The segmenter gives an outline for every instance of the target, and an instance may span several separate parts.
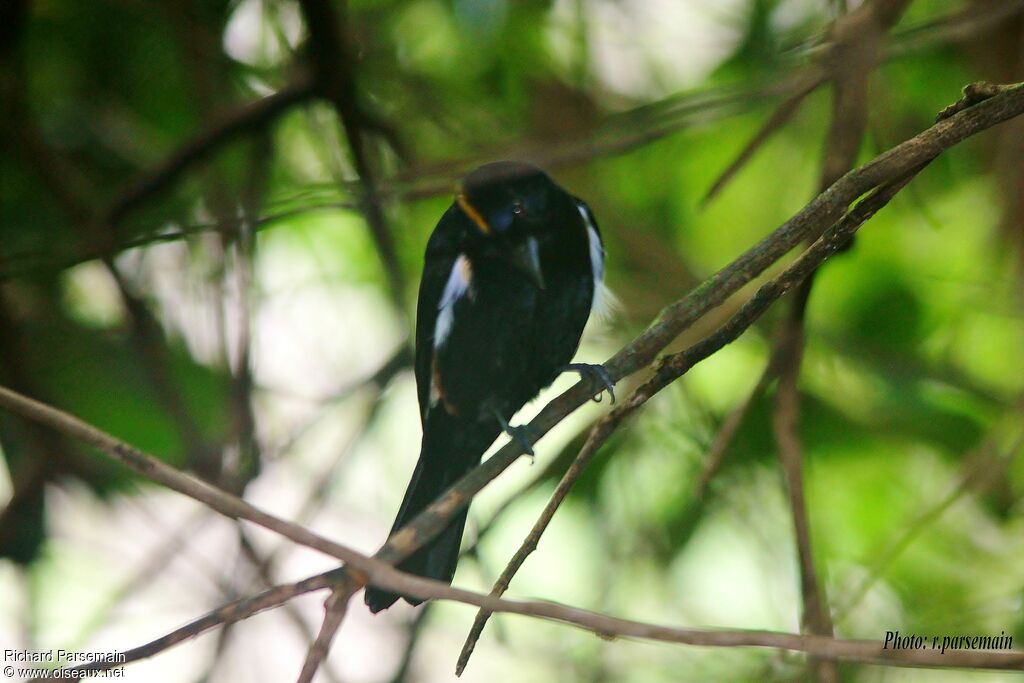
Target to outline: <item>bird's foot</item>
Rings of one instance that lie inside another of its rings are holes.
[[[533,460],[535,454],[532,448],[531,441],[534,434],[532,429],[527,425],[522,425],[512,426],[498,410],[494,410],[493,413],[500,425],[503,431],[519,444],[525,453]]]
[[[604,388],[591,398],[596,402],[601,402],[601,398],[603,391],[607,391],[613,404],[615,403],[614,383],[610,375],[603,365],[598,364],[578,363],[570,363],[562,368],[562,372],[569,371],[574,371],[578,373],[582,379],[600,382]]]

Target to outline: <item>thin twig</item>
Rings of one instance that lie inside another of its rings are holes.
[[[315,93],[313,80],[307,77],[300,77],[293,83],[272,94],[228,113],[197,134],[191,139],[178,146],[174,152],[154,168],[133,180],[116,195],[103,213],[106,222],[112,225],[118,224],[130,213],[166,189],[193,165],[207,159],[224,145],[249,132],[263,128],[295,105],[309,100]]]
[[[342,125],[360,187],[360,203],[384,268],[392,298],[398,308],[402,310],[406,290],[403,274],[378,190],[375,176],[366,151],[365,128],[382,129],[360,106],[356,89],[353,52],[347,42],[347,9],[342,2],[337,12],[330,0],[300,0],[299,5],[310,35],[309,48],[317,89],[334,107]]]
[[[723,421],[710,446],[704,460],[704,465],[695,487],[693,498],[697,501],[703,500],[707,494],[712,481],[721,469],[729,450],[741,426],[752,407],[774,379],[777,374],[773,365],[770,361],[753,388],[741,404],[735,407]]]
[[[825,587],[818,578],[812,546],[804,488],[802,445],[797,430],[799,415],[799,397],[797,386],[804,337],[800,323],[789,323],[783,331],[784,346],[780,349],[788,361],[780,370],[772,414],[772,424],[789,500],[796,542],[802,601],[802,622],[810,633],[829,635],[834,631]],[[811,661],[810,666],[814,679],[822,683],[839,681],[835,662]],[[790,349],[790,344],[800,347]]]
[[[265,610],[277,607],[296,597],[329,587],[337,580],[336,570],[307,578],[295,583],[280,585],[253,596],[245,598],[226,604],[183,626],[141,646],[124,651],[124,660],[119,662],[94,661],[68,669],[83,677],[92,673],[148,658],[195,637],[215,627],[238,622]],[[81,680],[77,678],[65,677],[66,680]]]
[[[342,578],[341,582],[335,585],[325,605],[325,615],[319,633],[308,649],[306,658],[296,683],[310,683],[329,653],[330,646],[334,636],[341,625],[347,612],[353,594],[362,587],[360,583],[354,579],[350,573],[346,573]]]
[[[866,574],[842,605],[836,608],[836,621],[842,619],[865,597],[873,584],[880,578],[887,567],[908,548],[923,530],[943,516],[954,504],[971,491],[980,493],[992,488],[1005,474],[1009,466],[1024,446],[1024,432],[1000,455],[991,456],[997,445],[994,436],[989,437],[961,459],[969,465],[960,479],[947,494],[916,516],[898,536],[892,539],[870,565]],[[1024,407],[1024,401],[1018,399],[1011,412],[1017,416]]]
[[[754,156],[759,149],[771,138],[774,133],[782,129],[799,110],[805,99],[827,80],[824,74],[818,69],[810,69],[799,74],[796,79],[798,85],[794,87],[794,92],[783,101],[747,143],[736,157],[715,179],[700,202],[701,207],[707,206]]]
[[[239,524],[237,528],[241,549],[246,560],[256,572],[262,585],[261,590],[270,590],[274,588],[273,578],[271,573],[269,557],[261,555],[244,528]],[[291,601],[283,603],[282,607],[285,611],[285,615],[305,641],[311,644],[315,642],[315,635],[310,627],[303,618],[301,613]],[[329,681],[338,683],[340,679],[331,667],[324,667],[324,674]]]

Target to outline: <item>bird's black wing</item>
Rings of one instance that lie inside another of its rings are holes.
[[[458,258],[456,237],[460,228],[458,216],[450,209],[439,222],[427,245],[417,307],[415,365],[418,398],[423,429],[423,440],[419,458],[392,528],[391,534],[407,524],[478,462],[482,453],[494,439],[497,432],[480,435],[477,424],[464,425],[438,405],[431,406],[431,387],[434,373],[435,333],[441,304]],[[463,510],[452,519],[443,532],[400,563],[398,567],[404,571],[450,583],[455,571],[467,511]],[[387,608],[401,596],[385,590],[369,587],[364,598],[372,613]],[[418,605],[420,600],[406,596],[406,601]]]
[[[421,421],[424,421],[430,402],[430,392],[434,346],[434,332],[443,291],[454,266],[456,257],[452,243],[452,235],[455,229],[454,222],[456,218],[453,205],[443,216],[428,241],[418,297],[415,338],[415,372]]]

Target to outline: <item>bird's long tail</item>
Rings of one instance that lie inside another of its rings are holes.
[[[488,435],[481,434],[479,428],[461,429],[445,418],[443,426],[436,423],[427,426],[420,456],[390,534],[407,524],[479,462],[481,455],[498,434],[488,429]],[[454,517],[440,534],[397,565],[400,570],[451,584],[459,556],[461,540],[468,513],[464,510]],[[403,596],[371,587],[366,590],[365,602],[374,613],[389,607],[401,596],[414,605],[423,601],[409,596]]]

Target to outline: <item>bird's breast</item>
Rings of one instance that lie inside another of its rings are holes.
[[[548,281],[544,289],[540,289],[513,268],[498,264],[473,264],[471,282],[459,298],[450,304],[450,321],[446,323],[442,343],[435,344],[431,395],[442,401],[447,411],[464,417],[480,414],[482,407],[506,406],[510,414],[531,399],[557,376],[560,368],[570,361],[577,347],[593,298],[593,280],[589,272],[557,271],[545,276]]]

